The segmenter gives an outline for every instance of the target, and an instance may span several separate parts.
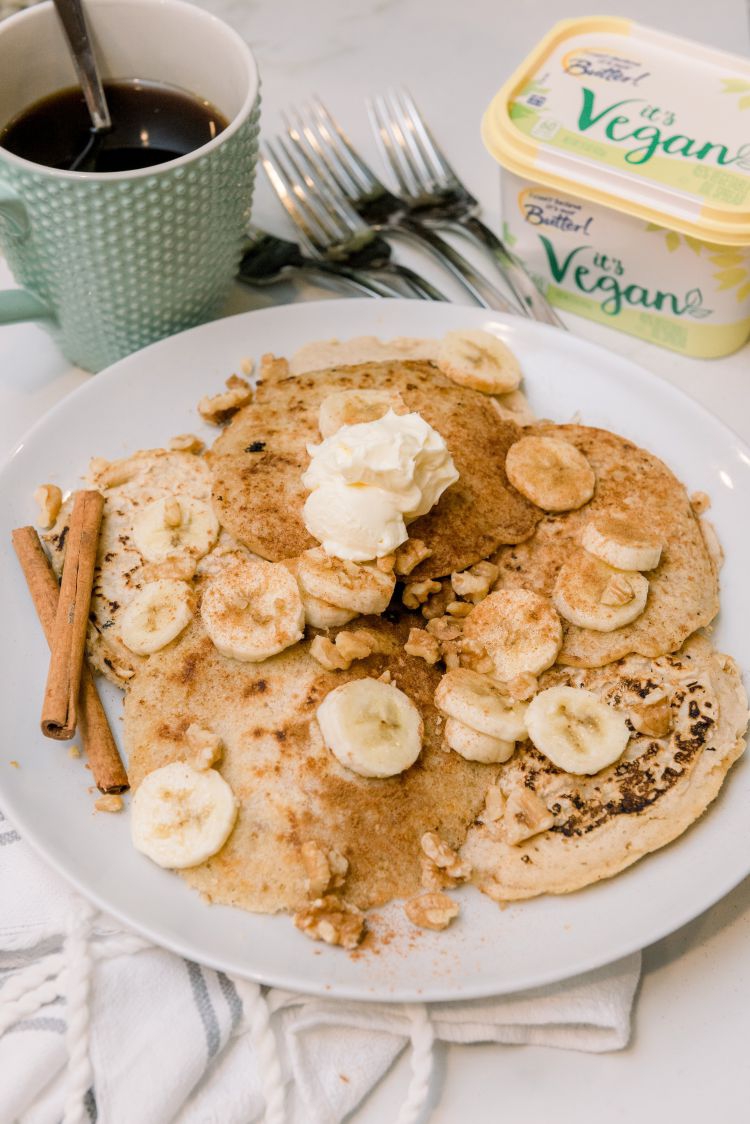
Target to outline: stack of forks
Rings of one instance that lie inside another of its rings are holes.
[[[446,300],[435,286],[393,258],[390,240],[401,240],[426,252],[460,283],[471,298],[483,307],[527,316],[562,328],[562,322],[519,261],[478,217],[479,205],[448,163],[410,95],[401,90],[368,101],[368,110],[379,148],[398,186],[398,195],[389,190],[361,157],[335,119],[318,99],[284,117],[285,131],[261,148],[261,163],[273,189],[298,231],[300,246],[255,229],[240,270],[240,278],[254,285],[278,281],[290,270],[316,274],[326,282],[378,297],[391,296]],[[510,299],[446,239],[439,231],[458,233],[480,247],[506,284]]]

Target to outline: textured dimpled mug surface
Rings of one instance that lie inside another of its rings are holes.
[[[216,18],[180,0],[88,0],[89,23],[105,77],[158,79],[209,99],[229,119],[229,126],[208,144],[177,159],[146,169],[114,173],[67,172],[35,165],[0,148],[0,246],[21,289],[0,293],[0,324],[34,318],[49,328],[70,361],[95,372],[150,342],[215,317],[222,310],[238,266],[251,203],[259,129],[259,81],[252,54],[238,35]],[[53,5],[49,1],[0,23],[0,127],[39,97],[77,83]]]

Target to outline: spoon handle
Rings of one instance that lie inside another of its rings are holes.
[[[84,10],[80,0],[54,0],[55,6],[70,47],[81,87],[95,132],[111,130],[112,124],[89,36]]]

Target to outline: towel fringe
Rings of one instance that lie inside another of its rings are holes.
[[[262,989],[259,985],[237,976],[232,978],[243,1005],[243,1020],[237,1033],[248,1032],[258,1057],[258,1069],[265,1106],[264,1124],[285,1124],[285,1088],[275,1035],[270,1022],[270,1012]]]
[[[412,1075],[406,1099],[399,1113],[396,1124],[416,1124],[423,1112],[429,1095],[434,1056],[434,1028],[426,1006],[422,1004],[410,1005],[405,1008],[410,1020],[411,1062]]]

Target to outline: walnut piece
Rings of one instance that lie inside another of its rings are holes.
[[[117,487],[131,480],[137,471],[137,461],[135,457],[130,457],[110,462],[103,458],[95,457],[90,461],[88,474],[88,478],[95,487],[105,490],[111,488]]]
[[[453,598],[453,593],[449,582],[444,582],[438,591],[434,592],[421,607],[421,611],[422,615],[427,621],[444,615],[446,611],[446,606]]]
[[[490,837],[496,840],[502,838],[502,828],[506,805],[506,799],[501,789],[496,785],[491,785],[487,790],[484,807],[478,818],[485,827]]]
[[[426,579],[422,581],[406,584],[402,594],[402,601],[405,607],[411,609],[416,609],[424,603],[432,593],[440,592],[441,588],[441,583],[430,579]]]
[[[94,807],[99,811],[111,813],[115,813],[119,812],[123,809],[124,805],[122,798],[118,795],[114,794],[104,794],[95,801]]]
[[[198,411],[202,418],[210,424],[220,426],[226,424],[234,414],[252,400],[253,390],[249,383],[233,374],[227,381],[227,390],[212,396],[205,396],[198,402]]]
[[[459,913],[460,909],[459,905],[445,894],[438,891],[419,895],[406,901],[404,905],[404,910],[409,920],[418,927],[439,931],[446,929]]]
[[[186,741],[194,756],[192,763],[197,770],[205,770],[210,768],[221,759],[223,752],[223,744],[221,739],[218,735],[196,723],[191,723],[186,732]]]
[[[364,933],[365,923],[364,915],[359,909],[335,895],[326,895],[315,900],[294,915],[294,924],[309,938],[353,950],[359,943]]]
[[[378,570],[385,573],[393,573],[396,559],[395,553],[391,553],[377,558],[375,563]]]
[[[327,670],[348,670],[353,661],[364,658],[376,652],[390,652],[390,645],[373,630],[367,629],[358,629],[351,631],[340,631],[333,642],[328,638],[318,634],[313,640],[310,649],[310,654]]]
[[[401,544],[395,552],[395,572],[400,576],[407,576],[423,561],[433,553],[421,539],[408,539],[405,543]]]
[[[529,789],[525,788],[514,792],[507,799],[504,816],[505,835],[507,842],[513,845],[524,841],[546,830],[554,824],[554,817],[537,794]]]
[[[463,628],[462,623],[458,620],[446,615],[444,616],[436,617],[429,620],[426,627],[428,632],[439,640],[456,640],[461,636]]]
[[[459,597],[464,598],[475,604],[484,599],[498,576],[500,568],[486,561],[481,561],[461,572],[454,572],[451,576],[451,584],[455,593]]]
[[[425,832],[421,838],[420,845],[425,855],[440,869],[445,871],[450,877],[460,880],[465,880],[470,877],[472,868],[470,864],[460,859],[457,853],[434,832]]]
[[[309,896],[313,899],[319,899],[332,888],[338,888],[342,886],[348,870],[348,860],[338,852],[334,850],[327,852],[315,841],[306,841],[301,848],[301,855],[306,874],[305,886]]]
[[[630,708],[630,718],[633,725],[638,732],[649,737],[662,738],[668,735],[672,727],[672,715],[669,696],[661,688],[653,691],[641,701]]]
[[[440,657],[440,647],[437,638],[426,631],[418,628],[411,628],[407,641],[404,646],[406,653],[415,657],[424,659],[429,665],[434,665]]]
[[[441,657],[448,671],[461,666],[461,641],[457,640],[445,640],[440,642]]]
[[[168,448],[172,451],[185,452],[198,455],[202,453],[205,447],[205,443],[196,436],[192,434],[187,433],[178,435],[171,439],[168,444]]]
[[[43,529],[49,529],[55,524],[62,505],[62,493],[60,488],[53,484],[44,484],[37,488],[32,496],[39,508],[39,515],[37,519],[37,525]]]
[[[471,603],[464,601],[454,601],[449,602],[446,607],[446,613],[456,618],[464,618],[469,615],[473,607]]]

